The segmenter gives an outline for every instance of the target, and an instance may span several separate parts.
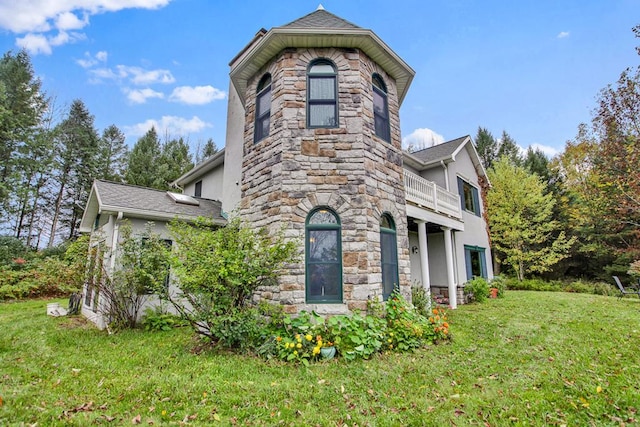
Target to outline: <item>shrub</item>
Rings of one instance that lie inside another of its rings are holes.
[[[432,304],[424,287],[420,286],[412,286],[412,301],[415,308],[418,313],[428,318],[429,312],[429,308]]]
[[[485,301],[488,297],[490,291],[489,284],[484,278],[480,277],[476,277],[466,283],[465,288],[465,293],[471,301],[481,303]]]
[[[252,306],[251,297],[260,286],[270,285],[275,282],[277,274],[284,264],[293,261],[298,247],[297,242],[285,240],[283,232],[271,235],[264,229],[255,230],[236,218],[229,221],[227,225],[216,229],[210,220],[200,219],[194,224],[173,221],[169,226],[175,245],[171,258],[172,271],[180,284],[180,291],[175,294],[164,293],[176,310],[191,325],[195,332],[222,346],[234,348],[248,348],[261,337],[260,326],[264,324],[257,310]]]
[[[180,317],[174,314],[166,312],[162,306],[158,306],[154,308],[148,308],[145,310],[145,314],[142,319],[142,324],[145,330],[150,331],[168,331],[176,327],[184,324]]]

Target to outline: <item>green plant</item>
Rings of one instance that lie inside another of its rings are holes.
[[[168,312],[161,306],[159,306],[152,308],[147,308],[142,318],[142,324],[145,330],[150,331],[168,331],[177,326],[184,324],[180,317]]]
[[[504,280],[503,276],[495,276],[489,283],[490,288],[494,288],[498,290],[497,295],[500,298],[504,297],[507,287],[506,281]]]
[[[418,313],[426,317],[429,315],[429,310],[432,305],[429,296],[426,291],[424,287],[419,285],[413,285],[412,288],[412,302]]]
[[[466,294],[469,298],[472,301],[480,303],[484,302],[488,298],[490,290],[489,285],[485,278],[480,277],[475,277],[466,283],[464,289]]]
[[[278,272],[284,264],[293,261],[298,247],[297,242],[286,239],[282,231],[271,235],[265,228],[256,230],[236,218],[232,219],[223,227],[216,228],[210,220],[201,218],[194,224],[174,221],[168,226],[176,246],[171,258],[172,270],[180,284],[180,292],[173,294],[164,294],[176,310],[192,327],[195,332],[215,343],[230,347],[247,348],[263,335],[261,331],[263,321],[252,306],[251,297],[259,287],[274,284]]]

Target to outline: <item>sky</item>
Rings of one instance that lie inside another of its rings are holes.
[[[551,157],[562,151],[566,142],[576,136],[579,123],[590,123],[599,90],[615,82],[624,68],[640,65],[640,58],[634,48],[640,44],[630,29],[640,23],[640,0],[426,0],[386,2],[375,0],[321,0],[323,8],[363,28],[371,29],[417,73],[399,112],[403,142],[429,145],[467,135],[475,136],[480,125],[499,138],[504,130],[523,148],[539,148]],[[0,0],[0,52],[28,50],[32,63],[59,116],[64,116],[74,99],[81,99],[95,118],[95,125],[100,133],[113,123],[125,133],[130,147],[153,125],[163,138],[185,137],[194,151],[211,137],[221,149],[225,139],[229,62],[261,28],[279,27],[316,10],[320,0],[285,0],[266,5],[263,1],[177,0]]]

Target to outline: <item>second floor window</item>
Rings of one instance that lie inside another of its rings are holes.
[[[256,106],[256,111],[255,115],[256,117],[254,137],[254,142],[257,142],[269,135],[271,99],[271,78],[270,74],[265,74],[261,79],[257,87]]]
[[[459,177],[458,178],[458,185],[459,193],[461,201],[461,207],[463,210],[479,216],[481,215],[480,206],[480,199],[478,189],[470,184],[466,181]]]
[[[338,123],[337,80],[337,75],[335,67],[331,61],[324,59],[320,59],[313,62],[308,69],[307,80],[307,126],[310,128],[326,128],[337,127]]]
[[[390,143],[390,126],[388,108],[387,91],[385,83],[378,74],[374,74],[372,78],[373,86],[373,98],[375,130],[375,134],[382,139]]]

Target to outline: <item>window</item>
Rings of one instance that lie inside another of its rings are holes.
[[[327,208],[316,208],[307,216],[305,245],[306,255],[306,298],[308,302],[315,302],[338,303],[342,302],[342,268],[341,237],[341,227],[338,216],[331,210]]]
[[[309,128],[328,127],[337,127],[338,121],[337,115],[338,111],[337,104],[337,75],[335,67],[332,62],[324,59],[320,59],[313,62],[310,66],[308,72],[307,91],[307,125]]]
[[[387,93],[386,85],[382,79],[378,74],[374,74],[372,78],[373,86],[374,124],[375,122],[375,134],[382,139],[390,143],[390,129],[388,108]]]
[[[486,249],[475,246],[470,246],[464,245],[465,255],[465,262],[466,266],[467,280],[471,280],[475,277],[482,277],[487,279],[487,272],[485,250]]]
[[[254,138],[254,142],[258,142],[269,135],[271,99],[271,74],[265,74],[261,79],[257,87],[256,108],[255,117],[256,115]]]
[[[387,300],[391,293],[398,288],[399,281],[398,270],[397,244],[395,223],[389,214],[383,214],[380,221],[381,260],[382,268],[382,281],[383,299]]]
[[[480,216],[480,202],[478,189],[459,177],[458,178],[458,183],[459,193],[461,201],[461,208],[466,211],[470,212],[476,215],[476,216]]]
[[[138,257],[138,266],[146,270],[148,277],[145,278],[146,285],[140,290],[142,294],[150,295],[156,292],[153,282],[161,278],[165,290],[168,290],[171,281],[170,266],[167,259],[166,259],[158,253],[162,245],[166,249],[170,251],[172,247],[172,240],[168,239],[160,239],[143,237],[141,241]]]
[[[199,181],[195,183],[194,197],[201,197],[202,193],[202,180]]]

